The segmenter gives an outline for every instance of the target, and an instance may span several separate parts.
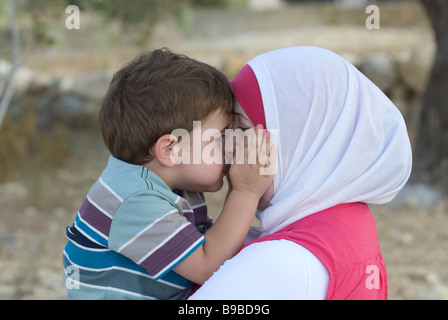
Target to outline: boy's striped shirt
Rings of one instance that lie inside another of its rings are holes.
[[[207,228],[211,225],[202,194],[181,193],[183,197],[173,192],[169,188],[157,175],[143,167],[126,163],[111,156],[107,166],[101,176],[91,188],[76,217],[73,226],[67,228],[66,235],[69,240],[63,253],[64,275],[68,290],[68,298],[81,299],[179,299],[186,298],[190,292],[192,283],[171,270],[204,242],[204,236],[196,227]]]

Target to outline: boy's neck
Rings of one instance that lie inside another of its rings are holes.
[[[173,190],[174,188],[171,182],[171,174],[172,168],[168,168],[162,165],[157,159],[154,159],[142,165],[142,166],[149,170],[153,172],[165,182],[169,188]]]

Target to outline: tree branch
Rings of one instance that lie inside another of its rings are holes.
[[[8,77],[5,81],[0,87],[0,94],[2,94],[0,101],[0,129],[2,124],[12,96],[14,89],[16,72],[19,66],[20,47],[19,38],[19,32],[15,16],[15,9],[14,0],[7,0],[6,7],[7,5],[7,13],[11,32],[12,52],[12,60],[13,64]],[[6,88],[3,95],[3,90],[5,82],[7,82]]]

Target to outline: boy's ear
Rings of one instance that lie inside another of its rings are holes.
[[[161,164],[167,167],[174,167],[175,165],[174,161],[172,161],[171,152],[173,147],[178,143],[177,139],[174,135],[170,134],[165,134],[159,138],[155,144],[154,148],[154,152],[155,156]]]

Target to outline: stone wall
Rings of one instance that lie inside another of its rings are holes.
[[[37,126],[43,129],[51,127],[57,122],[61,122],[69,127],[76,128],[85,128],[97,126],[98,120],[97,116],[103,99],[113,75],[112,71],[95,71],[76,78],[68,78],[54,77],[33,72],[25,68],[21,68],[17,70],[14,94],[8,111],[11,119],[14,120],[19,119],[25,108],[32,108],[35,112],[37,119]],[[9,75],[10,65],[4,61],[0,61],[0,79]]]
[[[27,105],[35,109],[39,128],[51,127],[56,121],[61,121],[69,127],[91,127],[97,125],[97,115],[103,99],[113,75],[113,71],[94,71],[74,79],[70,78],[59,78],[35,73],[25,68],[20,68],[17,73],[15,91],[9,111],[10,117],[15,120]],[[355,58],[346,54],[346,58],[350,61],[385,92],[405,116],[411,134],[418,121],[421,99],[426,87],[428,75],[433,62],[434,47],[422,47],[410,52],[396,56],[386,53],[374,53]],[[241,68],[245,61],[236,56],[227,58],[221,68],[228,76],[233,76]],[[11,66],[6,61],[0,61],[0,79],[8,75]]]

